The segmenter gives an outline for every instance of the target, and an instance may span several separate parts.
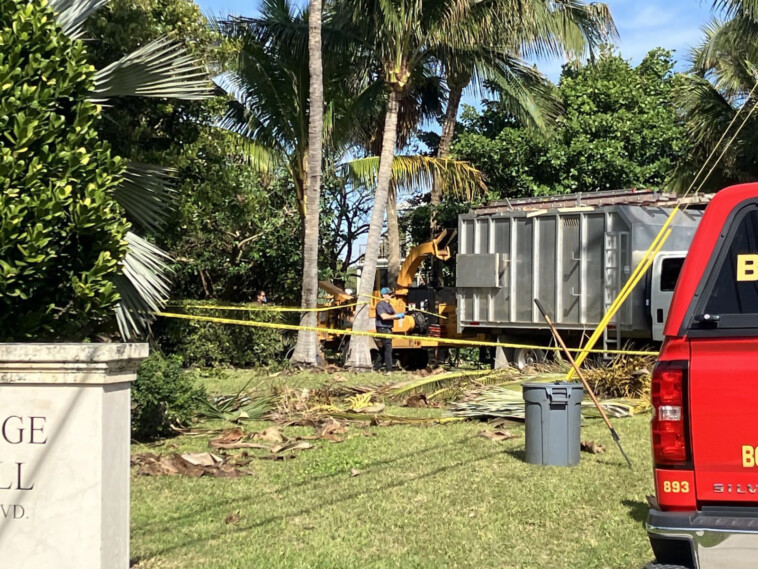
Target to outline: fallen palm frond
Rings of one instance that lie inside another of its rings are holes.
[[[497,370],[458,371],[433,375],[397,384],[388,390],[389,396],[396,396],[411,393],[422,393],[429,394],[427,399],[438,399],[453,398],[459,396],[464,392],[476,386],[480,386],[497,384],[514,379],[517,372],[509,367]]]
[[[207,418],[236,422],[242,420],[255,420],[260,419],[275,408],[276,398],[269,395],[258,394],[253,390],[248,390],[249,381],[240,391],[232,395],[222,395],[209,400],[204,400],[198,415]]]
[[[457,417],[474,418],[490,418],[495,417],[522,420],[524,419],[524,402],[520,391],[502,387],[494,387],[483,391],[477,389],[474,395],[470,394],[464,395],[464,400],[452,403],[446,415]]]
[[[477,390],[464,395],[463,400],[454,402],[445,414],[447,416],[484,419],[491,418],[502,418],[514,420],[525,420],[525,405],[519,383],[514,386],[495,387],[484,390]],[[600,402],[601,406],[609,416],[617,418],[632,416],[637,409],[633,403],[618,400]],[[583,415],[590,417],[600,416],[592,401],[583,401],[581,406]]]
[[[608,366],[590,367],[583,372],[589,384],[597,396],[612,398],[649,399],[650,391],[651,372],[655,362],[655,357],[631,356],[620,354],[615,357]]]
[[[328,383],[324,389],[333,397],[346,397],[370,393],[376,395],[383,395],[388,393],[397,384],[390,382],[377,383],[379,384],[359,385],[350,386],[337,383]]]
[[[649,400],[629,398],[604,399],[601,404],[608,415],[616,417],[625,417],[650,411],[651,405]],[[583,402],[582,411],[583,415],[587,417],[600,417],[600,414],[594,406],[587,401]]]
[[[337,411],[331,413],[329,416],[336,419],[340,419],[352,421],[369,422],[374,425],[382,425],[387,426],[391,425],[438,424],[446,424],[465,420],[461,417],[451,417],[447,416],[437,417],[419,417],[390,415],[382,413],[370,414]]]

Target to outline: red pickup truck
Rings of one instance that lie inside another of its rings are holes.
[[[646,526],[656,560],[649,568],[737,569],[758,567],[758,183],[734,186],[721,191],[711,200],[693,239],[677,283],[664,330],[665,339],[653,374],[651,393],[654,412],[651,427],[657,504],[650,510]]]

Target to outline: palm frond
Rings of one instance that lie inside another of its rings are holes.
[[[93,100],[101,102],[112,97],[125,96],[138,96],[156,98],[174,98],[186,100],[201,100],[213,97],[213,86],[208,76],[207,70],[198,64],[194,56],[179,42],[163,37],[155,40],[102,69],[96,73]]]
[[[153,313],[161,310],[168,300],[170,283],[166,275],[169,271],[168,263],[171,259],[166,252],[129,231],[126,238],[129,249],[123,263],[122,274],[113,279],[120,295],[120,301],[115,310],[119,329],[124,340],[129,340],[143,333],[153,317]]]
[[[505,108],[523,124],[543,130],[563,113],[558,93],[552,83],[534,67],[530,66],[523,60],[500,49],[494,48],[485,48],[478,51],[472,62],[474,74],[472,84],[476,87],[487,83],[496,87],[498,96]]]
[[[745,16],[757,21],[758,21],[758,0],[713,0],[712,6],[714,11],[724,11],[728,17]]]
[[[122,182],[112,195],[125,210],[131,220],[151,231],[159,231],[162,227],[171,204],[173,191],[171,185],[174,169],[145,164],[129,162],[125,169]]]
[[[75,39],[80,38],[83,33],[83,26],[89,16],[105,4],[110,0],[50,0],[50,6],[56,14],[56,20],[65,34]]]
[[[417,380],[413,380],[394,385],[388,394],[395,396],[415,392],[435,392],[452,384],[465,384],[467,381],[474,380],[478,383],[486,381],[488,383],[503,379],[507,376],[513,375],[514,371],[510,368],[504,368],[500,370],[495,370],[457,371],[428,376]]]
[[[743,17],[738,17],[725,22],[715,19],[702,28],[705,35],[703,43],[694,49],[692,55],[694,72],[705,76],[712,80],[717,89],[730,99],[737,99],[749,91],[756,79],[751,62],[758,62],[758,47],[754,42],[744,41],[744,38],[752,38],[758,34],[758,23]]]
[[[469,200],[475,195],[486,190],[482,173],[467,162],[453,159],[422,156],[416,155],[396,155],[393,160],[392,173],[394,183],[401,186],[423,189],[430,189],[436,176],[444,193],[450,193],[461,196]],[[372,156],[349,161],[343,165],[343,172],[347,177],[355,182],[369,186],[376,186],[380,157]]]
[[[539,2],[534,4],[535,9],[523,24],[519,32],[520,44],[520,51],[524,56],[538,58],[551,57],[564,54],[574,58],[592,55],[600,46],[609,44],[618,38],[618,32],[608,6],[602,3],[589,3],[579,0],[557,0],[549,4]]]

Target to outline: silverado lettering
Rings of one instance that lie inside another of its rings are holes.
[[[758,484],[727,484],[717,483],[713,485],[713,493],[725,493],[748,494],[756,494],[758,491]]]

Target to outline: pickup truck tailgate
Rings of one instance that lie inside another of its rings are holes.
[[[699,502],[758,502],[758,339],[722,338],[692,338],[689,390],[691,447],[695,470],[696,495]]]

